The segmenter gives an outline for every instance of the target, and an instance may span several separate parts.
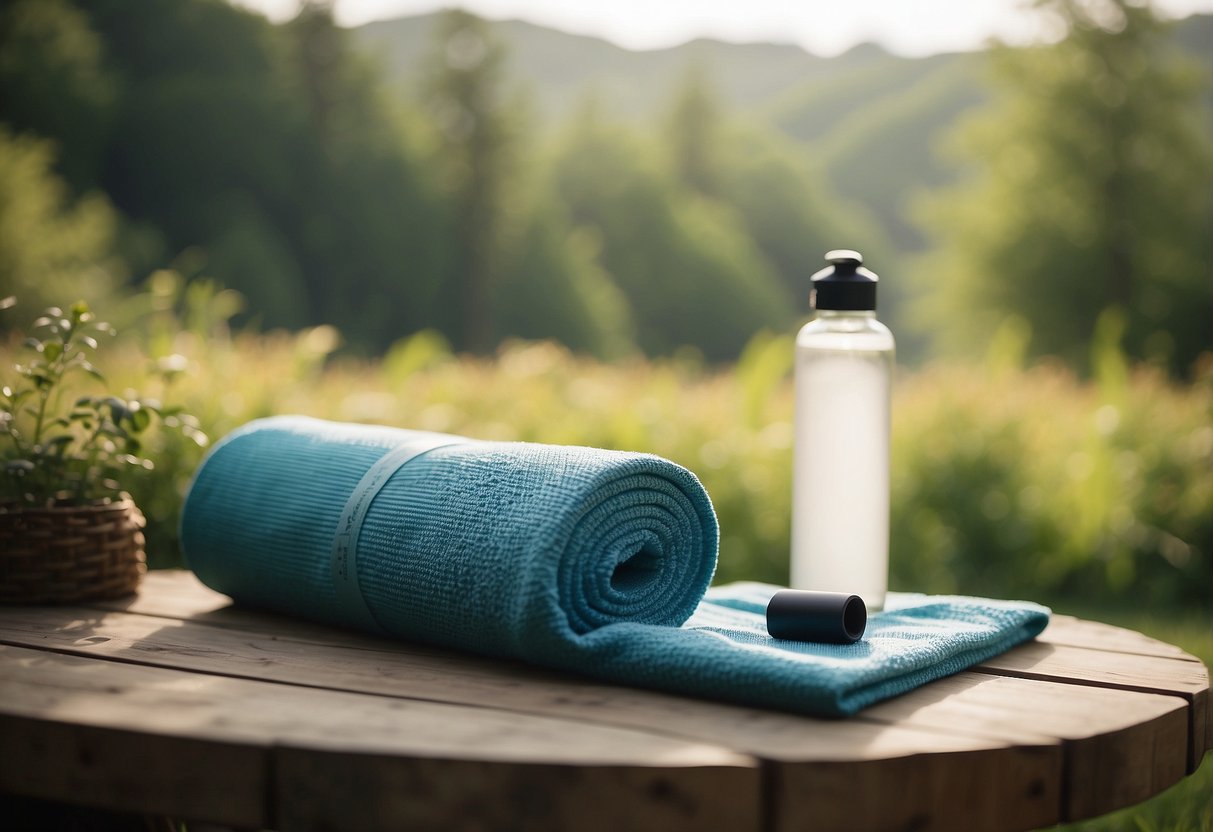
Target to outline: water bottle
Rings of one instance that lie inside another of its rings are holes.
[[[827,252],[828,267],[813,275],[810,302],[817,314],[797,335],[795,367],[795,423],[791,568],[792,588],[859,594],[871,612],[883,608],[887,591],[890,489],[889,471],[891,382],[895,344],[890,330],[875,318],[877,275],[862,267],[862,255],[849,249]]]

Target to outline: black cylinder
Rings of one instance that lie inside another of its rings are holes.
[[[860,596],[844,593],[797,590],[779,590],[771,599],[767,607],[767,629],[772,637],[780,639],[849,644],[858,641],[865,631],[867,620],[866,605]]]

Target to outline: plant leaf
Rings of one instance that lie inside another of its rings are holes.
[[[129,413],[129,420],[133,431],[137,433],[144,431],[150,425],[151,419],[151,415],[147,410],[140,408]]]

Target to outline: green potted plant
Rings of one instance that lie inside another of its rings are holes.
[[[121,485],[126,476],[153,465],[143,454],[141,437],[156,419],[171,428],[197,433],[196,423],[178,410],[166,410],[152,400],[111,395],[73,395],[73,383],[90,379],[94,386],[104,387],[104,379],[92,362],[100,337],[113,336],[113,327],[95,320],[87,305],[81,301],[66,311],[51,307],[33,322],[21,349],[29,358],[10,367],[15,378],[0,385],[0,603],[49,603],[122,596],[135,592],[145,568],[143,516]]]

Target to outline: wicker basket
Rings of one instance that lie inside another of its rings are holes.
[[[146,568],[143,536],[144,518],[132,500],[78,507],[31,508],[0,505],[0,604],[65,603],[89,599],[122,597],[134,593]]]

